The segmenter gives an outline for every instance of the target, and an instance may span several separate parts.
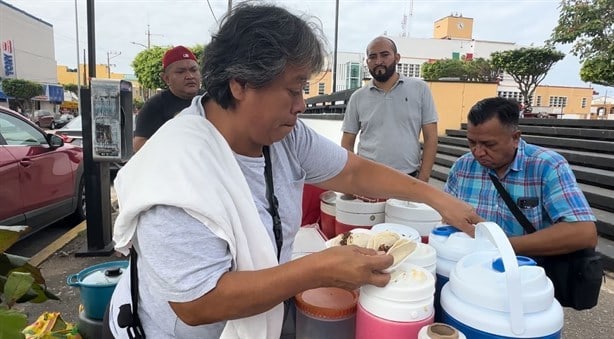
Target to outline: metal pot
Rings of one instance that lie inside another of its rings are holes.
[[[86,317],[93,319],[103,319],[105,311],[109,303],[114,290],[117,283],[128,267],[128,261],[113,261],[92,266],[85,269],[76,274],[69,275],[67,278],[67,284],[71,286],[79,287],[80,291],[81,303],[83,304]]]

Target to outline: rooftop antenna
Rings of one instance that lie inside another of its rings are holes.
[[[413,7],[414,1],[410,0],[410,5],[409,14],[404,14],[401,23],[402,30],[401,37],[410,37],[411,28],[411,24],[413,20]]]

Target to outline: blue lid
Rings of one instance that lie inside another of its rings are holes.
[[[516,256],[517,260],[518,266],[535,266],[537,265],[535,261],[532,258],[524,256]],[[497,258],[492,264],[492,268],[497,271],[500,272],[505,272],[504,266],[503,263],[502,258]]]
[[[445,226],[440,226],[433,229],[431,232],[432,233],[436,235],[444,236],[448,236],[454,233],[459,232],[460,232],[460,230],[452,226],[448,225],[443,225]]]

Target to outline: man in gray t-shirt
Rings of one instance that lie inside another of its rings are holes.
[[[414,78],[409,78],[396,72],[396,64],[401,60],[393,41],[386,37],[378,37],[367,46],[367,64],[373,79],[365,86],[353,93],[347,107],[342,128],[343,134],[341,145],[353,153],[357,134],[360,133],[360,140],[358,145],[357,154],[368,159],[382,163],[405,173],[415,176],[424,181],[429,179],[436,154],[437,142],[437,115],[430,90],[424,81]],[[419,138],[422,130],[424,147],[421,153]]]

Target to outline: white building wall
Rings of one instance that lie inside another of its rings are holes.
[[[8,40],[12,40],[14,45],[15,78],[44,83],[57,83],[57,72],[56,68],[57,64],[55,59],[53,26],[50,24],[27,13],[7,3],[0,1],[0,43]],[[4,76],[4,68],[2,67],[0,71],[0,76]]]
[[[349,89],[347,85],[347,79],[350,75],[347,72],[347,67],[348,63],[356,63],[360,65],[361,69],[361,73],[365,73],[365,53],[338,52],[337,55],[337,68],[335,76],[336,78],[336,90],[334,91],[339,91]],[[330,63],[332,68],[333,58],[332,54],[329,58],[331,62]]]

